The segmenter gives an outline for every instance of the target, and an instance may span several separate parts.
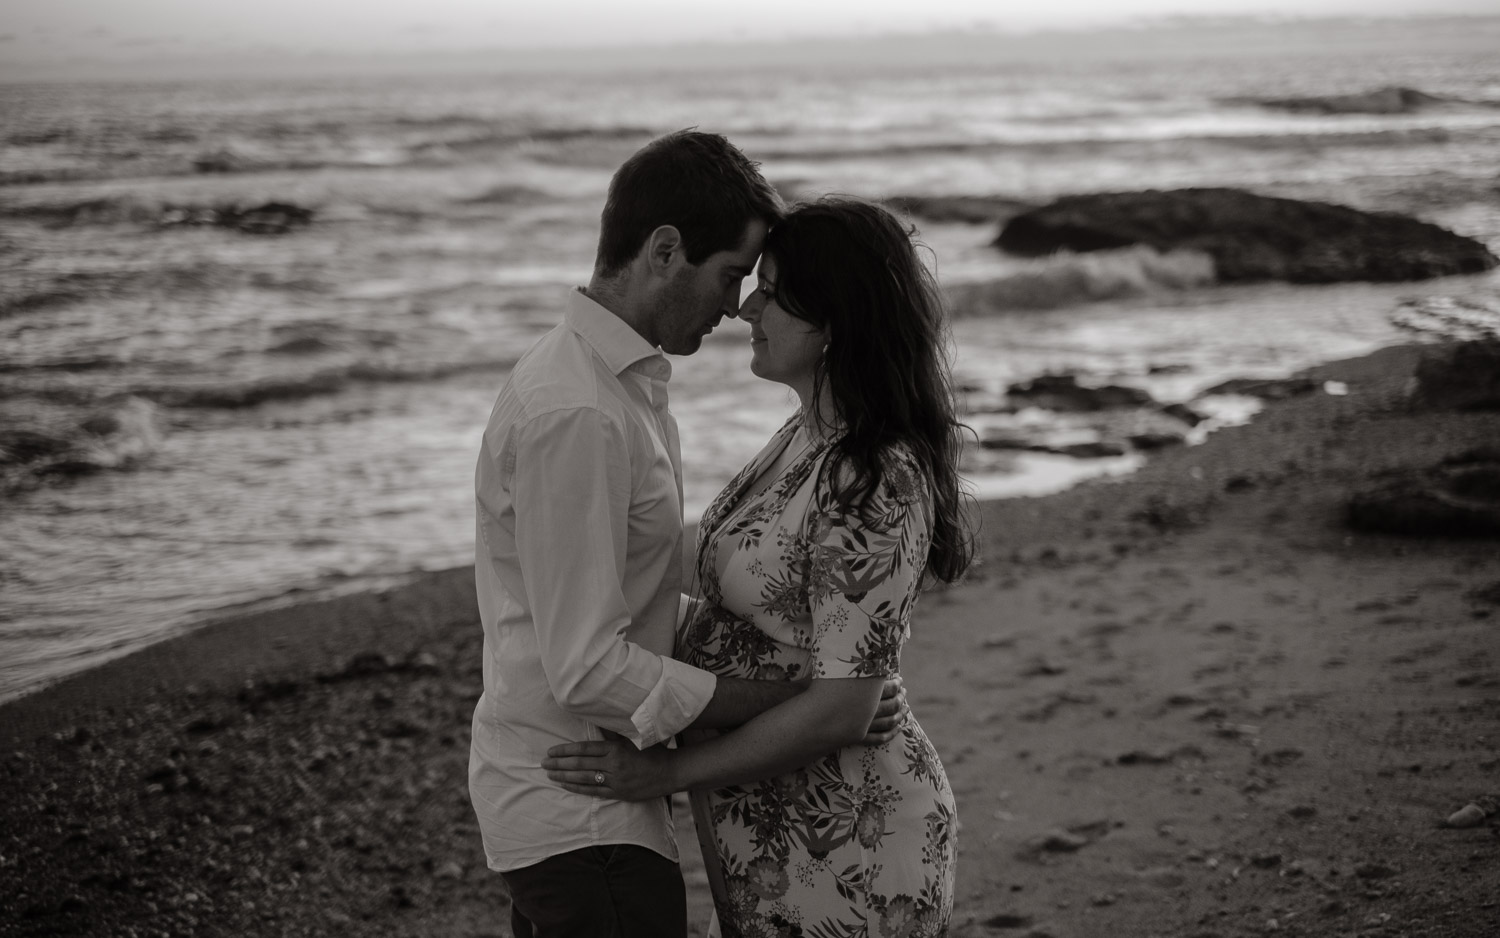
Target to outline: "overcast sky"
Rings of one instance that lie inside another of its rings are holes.
[[[978,28],[1008,30],[1089,26],[1176,15],[1373,16],[1444,13],[1489,14],[1500,12],[1500,0],[1036,0],[1003,3],[996,0],[848,0],[758,0],[730,5],[707,0],[267,0],[0,0],[0,57],[121,57],[271,50],[352,53],[572,45],[626,45],[722,39],[737,40]]]

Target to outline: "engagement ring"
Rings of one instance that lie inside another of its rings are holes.
[[[605,774],[601,772],[597,772],[595,776],[595,783],[602,786],[605,782]]]

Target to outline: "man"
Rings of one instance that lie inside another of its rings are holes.
[[[516,936],[685,936],[685,898],[667,801],[636,803],[569,794],[549,781],[539,765],[550,746],[617,733],[642,748],[663,743],[687,727],[722,728],[740,724],[798,692],[788,683],[723,679],[671,659],[683,582],[682,487],[678,431],[667,405],[668,362],[661,352],[691,355],[724,316],[736,316],[742,281],[753,270],[768,227],[781,217],[782,203],[751,161],[721,136],[685,131],[658,138],[625,162],[610,183],[594,270],[587,288],[574,291],[563,322],[522,357],[500,394],[486,429],[476,472],[476,581],[484,635],[484,688],[472,724],[470,787],[489,866],[506,878]],[[893,702],[876,719],[890,724]]]

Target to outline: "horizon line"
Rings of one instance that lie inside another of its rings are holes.
[[[0,62],[0,84],[18,84],[129,81],[147,82],[222,78],[226,80],[319,77],[487,72],[512,73],[718,69],[783,65],[811,67],[869,66],[869,59],[848,57],[851,51],[869,51],[893,43],[923,43],[927,46],[894,48],[895,64],[936,65],[927,56],[940,51],[951,65],[953,53],[995,52],[998,46],[1019,57],[1064,55],[1136,58],[1146,54],[1205,55],[1226,50],[1192,49],[1097,49],[1061,46],[1058,41],[1085,41],[1127,33],[1136,38],[1160,38],[1193,31],[1252,30],[1282,31],[1291,51],[1308,41],[1290,30],[1334,26],[1364,28],[1489,24],[1493,30],[1472,31],[1466,28],[1448,38],[1483,52],[1500,36],[1500,13],[1415,12],[1400,14],[1342,15],[1280,13],[1233,15],[1168,14],[1125,18],[1115,21],[1006,28],[992,23],[922,29],[833,34],[822,32],[737,38],[710,37],[652,42],[584,42],[568,44],[450,46],[413,49],[383,48],[340,50],[280,46],[220,49],[176,55],[157,50],[147,58],[73,54]],[[832,55],[816,63],[776,52],[811,45],[821,45]],[[1359,47],[1373,39],[1404,41],[1422,40],[1403,32],[1399,35],[1343,37]],[[1237,45],[1240,54],[1279,50]],[[1045,42],[1040,49],[1016,48],[1017,42]],[[18,40],[14,35],[2,35],[0,51]],[[263,69],[291,69],[295,74],[265,74]],[[507,61],[474,60],[503,55]],[[86,74],[64,74],[70,68]]]

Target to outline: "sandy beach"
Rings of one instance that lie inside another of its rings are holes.
[[[1493,936],[1500,933],[1500,815],[1461,829],[1443,826],[1456,810],[1500,796],[1500,551],[1496,539],[1426,539],[1357,533],[1343,520],[1348,495],[1393,469],[1423,466],[1500,439],[1500,412],[1434,412],[1407,399],[1420,347],[1401,347],[1315,369],[1312,379],[1343,383],[1347,394],[1309,393],[1274,402],[1249,425],[1218,431],[1201,446],[1164,451],[1126,480],[1092,482],[1054,496],[983,504],[983,561],[963,584],[924,596],[902,664],[913,710],[940,751],[959,799],[961,860],[955,936]],[[508,936],[508,905],[500,878],[485,869],[465,783],[469,721],[480,687],[480,640],[469,569],[430,575],[399,589],[230,618],[79,675],[0,708],[0,936],[311,935]],[[700,868],[687,862],[692,920],[700,935],[710,905]]]

